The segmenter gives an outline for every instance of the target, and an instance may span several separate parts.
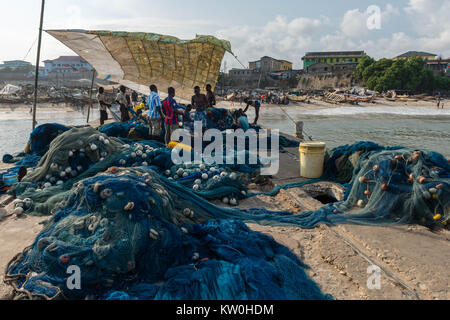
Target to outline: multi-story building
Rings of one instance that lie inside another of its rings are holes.
[[[393,58],[393,60],[407,60],[413,57],[417,57],[421,58],[426,61],[435,60],[437,56],[436,54],[426,52],[414,51],[409,51],[405,53]]]
[[[26,61],[20,60],[14,60],[10,61],[4,61],[4,64],[0,65],[0,69],[8,68],[13,69],[15,69],[21,67],[27,67],[31,66],[31,63]]]
[[[275,59],[267,56],[263,56],[260,60],[251,62],[249,62],[249,69],[259,72],[268,73],[266,72],[285,71],[292,70],[293,64],[290,62],[285,60],[281,60]]]
[[[437,60],[427,60],[426,63],[427,68],[431,69],[435,75],[439,76],[439,75],[443,76],[444,75],[450,75],[448,72],[449,69],[450,59],[441,59]]]
[[[54,73],[70,73],[80,71],[88,71],[93,70],[92,66],[88,62],[82,58],[78,56],[61,56],[54,60],[48,60],[44,61],[45,67],[45,74]]]
[[[317,70],[319,72],[324,72],[343,71],[354,70],[359,63],[361,59],[368,55],[363,51],[340,51],[338,52],[308,52],[302,58],[304,70],[314,72]]]
[[[230,77],[239,78],[245,78],[250,77],[252,76],[254,72],[252,70],[248,69],[240,69],[234,68],[229,71],[229,75]]]

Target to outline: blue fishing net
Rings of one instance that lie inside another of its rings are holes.
[[[229,219],[239,211],[219,208],[187,191],[178,184],[161,177],[151,169],[137,168],[113,170],[82,181],[76,184],[46,227],[39,235],[31,247],[9,264],[5,280],[21,290],[35,297],[43,296],[52,298],[63,297],[71,299],[80,299],[88,296],[99,299],[328,299],[305,274],[304,267],[295,255],[269,237],[250,230],[239,220]],[[70,289],[67,285],[67,268],[72,265],[77,266],[81,269],[81,289]],[[182,195],[179,188],[184,190]]]
[[[51,142],[58,136],[66,131],[70,130],[70,127],[55,123],[50,123],[48,124],[44,124],[37,127],[31,132],[28,144],[29,146],[29,153],[35,155],[43,156],[48,150]]]
[[[132,140],[149,140],[152,138],[149,134],[149,127],[142,121],[133,119],[126,122],[115,122],[103,125],[99,129],[100,132],[107,135],[107,136],[121,138],[128,138]]]
[[[284,225],[312,228],[320,224],[355,223],[359,224],[418,223],[434,228],[446,226],[450,217],[450,165],[443,156],[432,151],[380,146],[368,141],[335,148],[327,157],[323,179],[337,181],[347,188],[344,201],[327,205],[320,209],[295,215],[289,212],[272,212],[259,208],[246,211],[215,206],[209,199],[240,199],[248,197],[246,186],[257,170],[245,165],[233,167],[190,163],[175,165],[171,159],[172,150],[152,141],[132,142],[109,137],[91,128],[83,128],[64,133],[53,140],[47,153],[43,156],[36,169],[11,190],[22,200],[15,203],[29,213],[53,214],[52,218],[30,248],[13,260],[7,270],[6,281],[34,297],[48,297],[120,299],[328,299],[304,273],[304,266],[286,249],[267,237],[249,230],[242,222],[251,222],[266,225]],[[82,274],[82,290],[70,290],[67,286],[67,268],[71,265],[79,266]],[[318,180],[279,186],[265,195],[275,195],[280,189],[298,187]],[[51,178],[59,179],[55,184]]]
[[[344,201],[327,205],[316,211],[304,212],[296,216],[281,217],[276,223],[299,225],[304,228],[311,228],[320,223],[347,223],[366,224],[417,223],[433,228],[447,226],[450,218],[450,165],[447,159],[439,153],[426,150],[413,150],[401,147],[384,147],[371,142],[359,142],[353,145],[340,146],[332,151],[325,164],[324,176],[320,179],[298,182],[276,187],[271,192],[248,194],[252,196],[262,194],[270,196],[276,195],[279,190],[298,187],[324,180],[336,181],[342,184],[346,189]]]

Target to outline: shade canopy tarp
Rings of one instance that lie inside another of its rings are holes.
[[[225,40],[220,40],[212,36],[198,35],[194,40],[181,40],[175,37],[151,33],[100,31],[70,30],[48,30],[47,32],[74,51],[96,69],[100,78],[120,83],[143,94],[149,94],[149,85],[154,84],[164,93],[170,86],[176,88],[176,96],[189,100],[193,93],[193,88],[199,85],[203,90],[208,83],[214,88],[218,78],[222,59],[226,51],[231,52],[231,44]]]

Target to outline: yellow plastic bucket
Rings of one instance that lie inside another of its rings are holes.
[[[177,148],[178,149],[182,149],[188,152],[191,152],[193,150],[192,147],[189,146],[178,142],[172,141],[168,144],[168,148],[171,149]]]
[[[326,145],[324,142],[306,142],[300,144],[299,150],[300,154],[300,176],[305,178],[314,179],[319,178],[323,175],[324,160]]]

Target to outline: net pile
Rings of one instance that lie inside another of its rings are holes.
[[[48,151],[50,144],[56,137],[72,128],[70,127],[55,123],[50,123],[48,124],[44,124],[37,127],[31,132],[29,140],[25,151],[26,153],[35,155],[42,156]]]
[[[325,172],[322,180],[338,181],[346,188],[345,201],[327,205],[316,211],[308,211],[295,216],[278,216],[277,221],[267,222],[267,217],[260,217],[267,223],[297,225],[306,228],[312,228],[321,223],[335,224],[342,223],[368,224],[417,223],[432,228],[447,227],[450,219],[450,165],[447,159],[439,153],[426,150],[413,150],[401,147],[384,147],[371,142],[359,142],[353,145],[340,146],[332,151],[325,164]],[[294,188],[320,181],[319,179],[275,187],[271,192],[248,194],[252,196],[262,194],[271,196],[275,195],[282,189]]]
[[[337,214],[344,213],[352,221],[360,221],[364,223],[372,223],[394,221],[400,223],[419,223],[429,227],[446,226],[450,218],[450,164],[442,155],[435,152],[424,150],[414,150],[403,148],[385,148],[368,143],[361,143],[358,145],[339,149],[334,152],[341,153],[342,149],[353,150],[359,146],[359,151],[341,156],[335,162],[343,168],[351,167],[350,163],[356,164],[351,179],[342,177],[342,182],[348,182],[350,186],[346,201],[336,206]],[[359,161],[356,160],[359,155]]]
[[[218,129],[222,131],[227,129],[231,129],[233,128],[233,124],[234,122],[233,117],[228,109],[221,108],[217,108],[213,107],[208,110],[207,115],[208,116],[207,121],[207,126],[209,129],[214,128]]]
[[[176,165],[172,162],[172,150],[156,141],[146,140],[137,142],[126,138],[117,139],[106,135],[90,127],[85,128],[75,128],[62,134],[53,140],[47,153],[41,158],[37,167],[29,172],[22,182],[15,185],[10,192],[16,196],[33,204],[29,206],[23,206],[25,213],[43,215],[51,214],[55,207],[76,182],[105,171],[112,167],[150,167],[159,173],[187,187],[206,199],[219,199],[232,205],[237,205],[239,199],[245,198],[247,191],[246,185],[252,176],[257,176],[261,165],[238,164],[226,165],[208,165],[200,163],[187,163]],[[233,163],[237,163],[238,152],[234,152]],[[191,159],[195,159],[193,152],[189,152]],[[187,151],[181,150],[180,156]],[[246,150],[246,159],[250,158]],[[17,206],[23,205],[18,201]]]
[[[149,134],[149,126],[142,122],[144,121],[140,121],[133,119],[126,122],[115,122],[103,125],[99,129],[100,132],[110,137],[125,138],[132,140],[149,140],[153,138]]]
[[[240,221],[228,218],[237,212],[216,207],[175,183],[161,177],[151,169],[137,168],[133,169],[114,169],[77,183],[67,196],[60,208],[32,245],[9,264],[5,279],[19,291],[24,292],[30,297],[82,299],[87,297],[95,299],[327,299],[314,282],[308,279],[298,258],[271,238],[250,230]],[[67,285],[67,269],[72,264],[81,269],[81,289],[69,289]]]
[[[347,188],[344,201],[327,205],[320,209],[295,215],[289,212],[271,212],[261,208],[246,210],[217,207],[207,200],[218,199],[233,205],[239,200],[256,194],[247,194],[246,184],[259,172],[250,166],[238,165],[235,169],[225,165],[186,163],[175,166],[171,157],[174,151],[154,141],[131,142],[127,138],[115,139],[89,127],[72,129],[56,137],[34,171],[30,172],[21,183],[15,185],[11,191],[22,199],[14,204],[28,213],[54,215],[30,248],[12,260],[7,270],[6,281],[28,297],[58,298],[137,299],[328,299],[304,273],[304,267],[294,255],[271,239],[248,229],[243,222],[251,222],[266,225],[284,225],[311,228],[321,224],[353,223],[358,224],[419,223],[432,228],[447,226],[450,215],[450,164],[443,156],[432,151],[380,146],[369,141],[335,148],[326,158],[324,178],[339,182]],[[82,290],[72,290],[67,287],[67,266],[80,266],[82,277]],[[266,195],[275,195],[280,189],[293,188],[319,180],[279,186]]]
[[[59,135],[70,129],[69,127],[54,123],[49,124],[44,124],[37,127],[33,130],[24,151],[14,155],[8,154],[3,155],[2,160],[3,163],[14,164],[14,167],[0,171],[0,194],[4,193],[10,187],[8,183],[5,183],[4,178],[13,175],[18,176],[21,167],[28,168],[32,168],[36,167],[40,160],[42,155],[43,155],[48,151],[50,143]]]

